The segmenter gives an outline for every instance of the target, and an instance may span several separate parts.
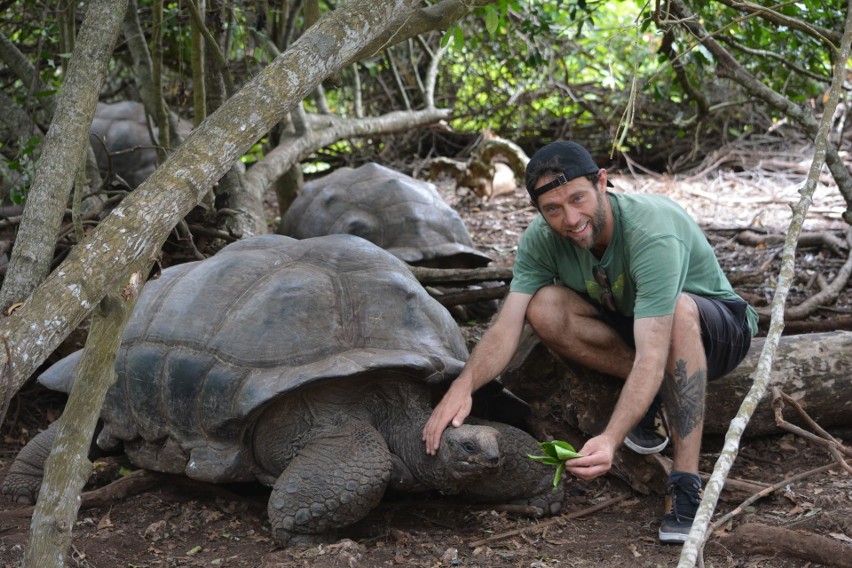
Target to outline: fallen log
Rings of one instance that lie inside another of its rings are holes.
[[[824,428],[852,425],[852,332],[837,331],[824,333],[783,336],[777,348],[769,387],[776,386],[801,404],[807,413]],[[524,353],[520,352],[501,379],[507,387],[530,403],[540,403],[549,400],[564,409],[561,413],[569,424],[587,433],[599,432],[606,426],[622,382],[613,377],[562,362],[529,333],[525,341]],[[705,417],[705,434],[725,434],[743,399],[751,386],[751,379],[763,347],[764,338],[756,338],[743,362],[734,371],[708,384]],[[746,430],[746,436],[757,436],[783,432],[775,423],[771,401],[768,395],[759,405]],[[798,425],[804,425],[794,415],[789,420]]]
[[[434,268],[409,265],[409,268],[420,283],[424,285],[466,285],[492,281],[498,281],[509,282],[513,276],[513,267],[452,268]]]
[[[604,429],[617,399],[621,381],[613,377],[574,365],[568,365],[550,352],[528,329],[514,360],[500,378],[503,384],[530,404],[533,413],[530,429],[538,439],[563,439],[581,447],[584,440]],[[782,337],[777,349],[770,382],[795,399],[822,428],[852,426],[852,331],[833,332]],[[747,356],[738,368],[707,385],[704,435],[724,435],[751,385],[753,374],[765,340],[756,337]],[[665,468],[659,460],[638,456],[628,451],[618,451],[612,471],[641,493],[662,492]],[[766,396],[760,403],[745,431],[746,438],[784,432],[776,425],[770,396]],[[800,417],[790,415],[787,420],[797,425],[805,426]]]

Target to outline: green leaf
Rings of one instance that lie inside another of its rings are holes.
[[[556,440],[547,442],[537,442],[545,455],[539,456],[527,454],[527,457],[534,460],[547,465],[555,465],[556,469],[553,480],[553,486],[555,491],[564,473],[566,460],[583,456],[574,450],[572,445],[564,441]]]
[[[453,31],[453,44],[456,49],[460,49],[464,43],[464,33],[461,27],[457,24]]]
[[[557,467],[553,480],[553,490],[556,490],[561,479],[564,473],[565,467],[565,463],[563,460]]]
[[[485,15],[485,19],[486,29],[491,37],[495,35],[499,22],[499,15],[496,8],[489,6],[486,10]]]
[[[558,441],[543,442],[539,442],[539,445],[543,450],[546,455],[562,460],[573,459],[573,458],[582,457],[576,451],[572,445],[566,442],[556,440]]]
[[[538,456],[527,454],[527,457],[536,461],[538,461],[547,465],[558,465],[564,461],[550,456]]]
[[[564,442],[554,442],[554,449],[558,458],[562,460],[575,459],[573,458],[581,457],[579,453],[575,451],[575,450],[571,445]]]

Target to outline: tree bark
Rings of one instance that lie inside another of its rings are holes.
[[[242,164],[236,162],[217,182],[214,188],[216,209],[228,209],[231,213],[224,218],[224,229],[239,238],[243,238],[268,233],[263,205],[263,193],[248,191]],[[204,39],[204,53],[206,85],[206,98],[205,105],[209,112],[214,112],[224,104],[233,88],[233,80],[226,78],[230,76],[226,62],[219,47],[224,32],[221,28],[212,30],[203,29],[203,22],[199,21]],[[220,2],[210,1],[209,12],[220,15],[224,10]],[[221,23],[222,17],[213,17],[208,20]],[[198,11],[191,7],[192,12]]]
[[[126,0],[119,2],[99,0],[91,2],[80,30],[76,48],[71,58],[63,88],[58,100],[52,122],[44,141],[33,184],[28,193],[27,203],[0,295],[0,308],[25,300],[48,273],[53,258],[54,246],[80,159],[88,143],[88,129],[94,115],[97,99],[120,27],[120,23],[126,6]]]
[[[65,565],[65,553],[70,545],[72,529],[80,507],[80,493],[92,470],[87,454],[106,392],[115,381],[114,364],[123,329],[132,311],[144,283],[141,270],[133,274],[128,285],[102,299],[94,315],[92,326],[70,396],[62,416],[52,450],[45,464],[45,475],[31,522],[31,532],[24,563],[26,568],[51,568]]]
[[[10,398],[30,375],[118,281],[127,277],[129,269],[139,261],[153,259],[170,231],[200,200],[210,188],[257,139],[267,132],[325,77],[338,70],[394,21],[412,11],[415,0],[384,0],[380,2],[361,0],[347,3],[325,17],[204,121],[151,177],[124,200],[66,259],[10,317],[0,321],[0,336],[8,339],[9,351],[0,350],[0,402]]]

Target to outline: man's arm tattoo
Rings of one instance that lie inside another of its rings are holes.
[[[680,359],[675,362],[674,376],[666,370],[663,388],[663,397],[666,404],[667,415],[670,425],[680,438],[685,438],[697,427],[703,423],[705,403],[706,377],[706,369],[699,369],[687,378],[686,361]]]

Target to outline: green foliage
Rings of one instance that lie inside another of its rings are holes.
[[[770,87],[799,103],[825,90],[831,73],[831,57],[824,45],[814,37],[793,26],[773,25],[759,14],[747,15],[720,4],[694,1],[689,3],[692,10],[701,17],[706,29],[719,31],[718,39],[731,47],[741,65]],[[802,22],[814,28],[841,31],[843,24],[843,10],[839,4],[831,6],[831,0],[804,0],[799,2],[782,4],[762,2],[769,13],[773,11],[785,17]],[[698,68],[714,63],[709,57],[697,58],[703,54],[700,50],[695,50],[695,55],[688,60]]]
[[[719,144],[747,135],[785,117],[729,78],[720,78],[714,55],[669,14],[654,14],[657,3],[629,0],[611,1],[549,0],[522,2],[503,0],[479,9],[457,25],[464,31],[464,42],[455,42],[447,57],[442,88],[444,105],[455,107],[454,129],[472,132],[490,130],[519,142],[527,150],[539,146],[540,140],[560,136],[582,139],[599,150],[612,149],[628,151],[652,167],[666,167],[703,156],[694,145]],[[767,0],[748,5],[763,7],[734,9],[717,2],[689,0],[687,4],[703,27],[734,56],[743,69],[777,93],[799,104],[818,97],[828,86],[832,52],[821,38],[841,32],[845,9],[835,0],[809,0],[781,5]],[[668,156],[661,156],[653,149],[662,144],[670,148]]]
[[[607,96],[614,106],[626,104],[625,91],[636,71],[635,60],[642,60],[643,67],[639,71],[650,75],[661,67],[652,56],[655,39],[651,33],[637,39],[635,30],[638,11],[628,3],[552,0],[535,3],[499,2],[495,6],[504,5],[500,18],[498,41],[488,41],[480,33],[476,42],[469,42],[449,54],[448,73],[450,82],[457,85],[457,119],[452,125],[461,130],[491,129],[506,132],[537,132],[542,126],[565,120],[593,123],[598,119],[585,113],[585,108]],[[488,26],[489,12],[481,9],[464,23],[465,28],[473,30]],[[581,85],[583,90],[574,90],[573,85]]]
[[[556,136],[582,139],[599,151],[617,149],[641,155],[646,166],[671,167],[682,156],[702,155],[693,151],[695,144],[713,140],[716,145],[747,135],[784,117],[730,80],[719,77],[716,58],[669,15],[652,13],[659,3],[636,0],[494,0],[453,25],[392,46],[359,62],[357,67],[364,116],[374,116],[395,110],[424,108],[423,84],[434,55],[442,44],[450,48],[442,59],[434,105],[454,109],[453,128],[468,134],[489,130],[519,142],[527,151]],[[794,3],[754,0],[760,10],[736,9],[715,1],[684,0],[706,30],[732,53],[742,67],[766,86],[799,104],[818,98],[827,87],[833,59],[824,38],[842,31],[846,6],[838,0],[799,0]],[[220,14],[207,14],[210,31],[222,30],[222,46],[238,88],[271,60],[274,49],[249,30],[267,34],[279,51],[287,48],[304,31],[303,11],[288,12],[278,3],[232,3]],[[61,52],[55,13],[23,9],[27,4],[17,0],[0,15],[0,30],[28,58],[46,87],[37,90],[8,74],[3,90],[42,127],[51,121],[37,99],[54,95],[61,86],[69,54]],[[190,72],[191,28],[187,4],[170,0],[164,4],[164,95],[170,107],[187,117],[191,112]],[[138,99],[132,62],[122,38],[117,44],[115,60],[101,96],[106,100]],[[355,69],[349,67],[324,82],[326,104],[335,115],[355,116]],[[31,157],[13,134],[3,133],[3,157],[21,172],[32,166]],[[352,140],[347,147],[328,149],[328,162],[366,156],[382,146],[382,139],[363,143]],[[259,160],[280,135],[273,132],[243,159],[248,163]],[[140,23],[147,37],[151,35],[151,0],[139,0]],[[305,100],[306,110],[319,111],[314,97]],[[320,2],[321,13],[334,8],[335,3]],[[408,133],[418,152],[427,147]],[[658,149],[663,141],[670,148],[666,154]],[[724,111],[714,110],[734,100]],[[85,6],[78,6],[78,23]],[[675,62],[683,69],[675,74]]]

